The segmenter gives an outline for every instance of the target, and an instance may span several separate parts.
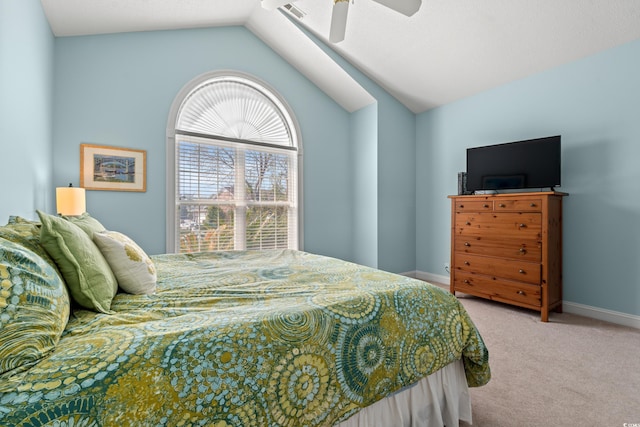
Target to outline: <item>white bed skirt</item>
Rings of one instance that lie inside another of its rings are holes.
[[[462,360],[458,360],[416,383],[399,391],[392,395],[365,408],[335,427],[441,427],[445,426],[458,427],[460,419],[470,424],[472,420],[471,402]]]

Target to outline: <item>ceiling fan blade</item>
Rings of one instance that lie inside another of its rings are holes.
[[[287,4],[295,2],[297,0],[261,0],[262,7],[267,10],[271,11],[283,6]]]
[[[332,11],[331,25],[330,29],[329,42],[336,43],[343,41],[345,37],[349,2],[349,0],[334,0],[334,5]]]
[[[411,16],[417,12],[420,8],[423,0],[372,0],[407,16]]]

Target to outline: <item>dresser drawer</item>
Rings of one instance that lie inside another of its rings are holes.
[[[457,212],[472,212],[493,211],[493,201],[481,200],[457,200],[454,205]]]
[[[460,252],[469,254],[480,255],[513,259],[538,263],[541,262],[542,253],[541,242],[536,239],[508,239],[498,238],[466,237],[457,236],[454,240],[454,252]]]
[[[520,304],[537,308],[541,306],[541,289],[539,285],[535,285],[494,279],[486,276],[480,276],[468,273],[459,272],[455,274],[455,290],[462,292],[480,296],[498,301],[507,302],[516,302]]]
[[[454,232],[457,238],[458,236],[509,239],[541,240],[542,223],[541,214],[537,213],[506,213],[476,212],[474,213],[459,213],[455,218]]]
[[[500,278],[534,284],[540,284],[542,269],[540,263],[529,262],[520,260],[513,260],[487,256],[474,255],[465,253],[455,252],[454,257],[454,267],[456,270],[456,275],[460,271],[470,273],[475,273],[490,276],[493,278]]]
[[[534,212],[541,212],[542,203],[542,199],[535,199],[524,199],[500,200],[494,202],[494,209],[496,212],[501,211],[511,211]]]

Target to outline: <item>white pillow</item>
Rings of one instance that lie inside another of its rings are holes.
[[[147,254],[129,237],[119,232],[113,231],[105,231],[93,233],[93,239],[111,268],[116,278],[121,289],[126,292],[132,294],[146,294],[155,293],[157,277],[155,266]]]

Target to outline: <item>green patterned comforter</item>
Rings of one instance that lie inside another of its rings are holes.
[[[0,377],[0,426],[299,426],[330,426],[391,393],[462,357],[469,386],[481,386],[489,380],[488,352],[476,328],[457,299],[445,291],[424,282],[325,257],[294,251],[285,251],[200,253],[188,255],[160,255],[153,257],[159,277],[157,294],[139,296],[118,293],[112,307],[118,314],[108,315],[80,310],[75,312],[54,352],[31,369],[11,377]]]

